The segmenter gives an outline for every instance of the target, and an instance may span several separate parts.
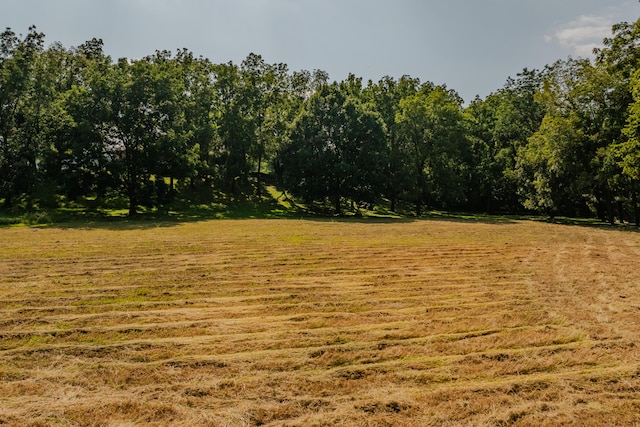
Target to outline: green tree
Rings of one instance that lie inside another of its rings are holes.
[[[247,123],[250,129],[249,155],[255,164],[256,188],[257,195],[261,194],[263,166],[268,163],[277,150],[277,146],[284,133],[284,120],[286,116],[286,106],[285,99],[287,91],[287,82],[288,70],[286,64],[276,64],[270,65],[265,62],[260,55],[251,54],[241,63],[242,84],[244,96],[244,102],[247,108]]]
[[[377,83],[369,82],[364,94],[364,98],[380,115],[385,124],[388,156],[388,162],[384,193],[390,202],[390,209],[395,212],[398,201],[410,198],[407,192],[411,186],[411,171],[410,164],[407,160],[402,140],[399,136],[399,126],[395,119],[400,110],[400,100],[416,94],[420,87],[420,80],[405,75],[398,80],[386,76]]]
[[[345,93],[343,85],[335,84],[321,86],[310,98],[304,110],[292,125],[289,143],[281,152],[284,185],[293,194],[303,198],[305,202],[318,201],[330,201],[336,213],[341,213],[343,200],[348,199],[356,203],[364,202],[373,203],[381,196],[386,161],[386,147],[384,135],[384,125],[380,117],[355,98]]]
[[[462,101],[456,93],[441,86],[428,88],[401,100],[396,121],[405,162],[410,165],[410,187],[407,192],[416,209],[416,215],[420,216],[424,205],[435,207],[452,207],[464,202],[466,188],[463,157],[467,148],[464,131],[462,108]]]
[[[223,189],[235,195],[239,190],[238,183],[243,184],[247,182],[250,169],[250,157],[249,153],[255,130],[251,122],[250,105],[247,101],[242,82],[242,78],[239,68],[233,63],[215,65],[216,114],[215,119],[218,124],[221,148],[217,161],[219,165]]]
[[[625,210],[624,205],[630,190],[630,183],[621,178],[621,169],[615,162],[615,149],[623,139],[622,131],[627,115],[628,101],[624,82],[626,73],[618,69],[619,62],[611,59],[610,52],[605,49],[599,55],[595,65],[588,60],[572,60],[558,61],[547,68],[544,83],[537,98],[544,107],[546,124],[531,139],[533,145],[519,151],[520,193],[525,203],[532,207],[537,206],[547,213],[558,213],[584,216],[593,213],[613,223],[617,209],[619,218],[623,219]],[[533,157],[555,162],[563,178],[550,179],[555,172],[540,170],[535,174],[529,161]],[[531,151],[536,149],[542,150],[534,156]],[[533,200],[547,200],[542,205]]]
[[[621,164],[623,168],[623,173],[634,180],[640,180],[640,70],[634,74],[632,81],[632,92],[634,101],[629,107],[629,112],[626,125],[624,129],[624,134],[628,139],[618,147],[621,157]]]
[[[210,190],[216,179],[220,179],[220,168],[219,161],[222,154],[222,144],[220,140],[217,118],[218,101],[215,84],[215,66],[207,59],[194,57],[193,53],[185,49],[178,51],[174,60],[175,70],[179,80],[178,84],[182,93],[177,99],[180,103],[181,119],[177,124],[179,128],[175,131],[180,136],[179,162],[174,162],[174,170],[180,170],[176,177],[190,180],[190,185],[194,187],[198,184],[203,184]],[[179,147],[174,146],[174,150]]]
[[[636,226],[640,226],[640,209],[638,203],[638,195],[640,179],[640,71],[635,72],[631,82],[632,92],[634,102],[628,106],[628,113],[627,122],[623,132],[627,139],[612,147],[613,154],[619,159],[618,164],[622,169],[622,174],[628,178],[631,186],[631,196]]]
[[[520,173],[526,176],[522,181],[524,187],[521,191],[523,195],[523,203],[525,208],[549,215],[553,217],[558,211],[567,212],[567,205],[576,204],[576,199],[581,193],[579,187],[580,181],[576,179],[576,170],[572,167],[581,141],[580,131],[575,125],[570,117],[556,117],[548,116],[543,119],[541,127],[529,140],[528,144],[520,148],[518,162]]]
[[[167,145],[162,143],[164,139],[170,137],[174,131],[178,113],[178,102],[174,76],[161,63],[150,57],[132,62],[123,57],[113,68],[109,78],[111,86],[109,120],[104,135],[113,160],[113,173],[120,177],[123,193],[129,199],[129,215],[135,215],[140,204],[153,204],[152,175],[162,174],[162,150]]]
[[[311,72],[307,70],[295,71],[285,77],[285,89],[277,104],[271,107],[270,118],[268,122],[269,132],[269,136],[272,140],[271,166],[278,183],[282,184],[283,180],[284,166],[283,167],[284,151],[289,148],[286,143],[289,133],[289,129],[296,119],[306,107],[308,101],[312,94],[320,90],[323,86],[327,84],[328,74],[321,70],[315,70]]]
[[[553,216],[557,214],[573,215],[584,210],[592,182],[589,170],[591,162],[595,153],[589,143],[588,131],[583,127],[584,121],[581,110],[586,105],[584,101],[590,98],[581,95],[585,90],[583,77],[590,66],[588,60],[571,60],[559,61],[547,68],[543,83],[536,97],[536,101],[544,107],[545,114],[539,129],[529,137],[528,144],[519,146],[516,169],[519,182],[519,192],[523,205],[528,209]]]
[[[491,212],[498,210],[507,211],[514,211],[520,208],[517,192],[518,185],[516,169],[516,158],[518,150],[527,144],[528,138],[537,131],[544,115],[544,106],[534,98],[541,86],[543,74],[536,70],[524,69],[515,79],[509,78],[503,88],[491,94],[483,100],[476,98],[465,111],[467,119],[472,155],[472,166],[470,179],[472,184],[470,194],[472,206]]]
[[[51,46],[43,55],[49,63],[49,67],[56,70],[55,95],[49,106],[49,113],[46,118],[47,147],[43,154],[43,166],[45,170],[47,181],[57,183],[60,192],[73,200],[79,196],[98,195],[100,199],[112,185],[108,168],[110,160],[106,149],[103,133],[107,117],[110,92],[107,78],[111,70],[111,58],[103,54],[103,40],[93,39],[69,51],[58,45]]]
[[[602,177],[611,185],[605,195],[609,195],[607,202],[609,220],[613,222],[612,203],[615,194],[620,215],[623,218],[624,201],[630,205],[635,217],[636,224],[640,225],[640,208],[638,204],[638,191],[640,191],[640,182],[634,172],[634,150],[637,136],[634,129],[637,113],[637,92],[638,80],[637,71],[640,67],[640,19],[632,23],[622,22],[612,26],[612,36],[604,40],[604,47],[596,50],[596,66],[602,76],[599,93],[603,94],[602,113],[603,120],[596,125],[601,129],[601,133],[609,142],[606,150],[601,150]]]
[[[151,190],[152,204],[164,205],[171,202],[175,193],[175,179],[183,181],[190,177],[195,176],[198,159],[199,142],[204,142],[203,135],[208,135],[209,123],[199,110],[208,111],[211,107],[207,107],[206,98],[194,100],[193,96],[199,96],[204,89],[197,84],[203,80],[191,68],[193,64],[192,53],[182,49],[174,58],[170,51],[159,51],[153,56],[145,58],[151,63],[153,96],[152,105],[159,115],[159,120],[154,124],[158,138],[151,145],[152,172],[155,179],[155,189]],[[194,135],[198,131],[198,142],[194,141]],[[168,188],[165,182],[166,177],[169,182]],[[199,71],[199,63],[194,67]],[[199,126],[204,129],[199,132]],[[197,105],[200,101],[204,105]]]
[[[30,193],[37,183],[37,161],[39,153],[38,138],[40,115],[43,99],[36,74],[40,54],[43,50],[44,34],[37,32],[36,27],[30,27],[27,35],[22,39],[9,28],[0,34],[0,198],[4,198],[4,206],[11,206],[13,197],[22,193]]]

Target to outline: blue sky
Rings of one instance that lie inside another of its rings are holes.
[[[157,50],[186,48],[215,62],[240,62],[251,52],[259,54],[269,63],[285,62],[291,70],[320,69],[327,71],[332,80],[342,80],[349,73],[376,81],[386,75],[397,77],[406,74],[454,89],[468,102],[477,94],[483,97],[503,86],[508,76],[514,76],[524,68],[539,68],[570,56],[589,57],[592,49],[610,34],[611,24],[622,21],[632,22],[640,17],[640,3],[636,0],[99,0],[0,0],[0,26],[24,34],[32,24],[45,33],[47,45],[59,40],[66,47],[76,46],[93,37],[104,39],[106,53],[116,59],[120,57],[138,58],[153,53]]]

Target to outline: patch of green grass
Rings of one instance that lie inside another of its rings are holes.
[[[55,329],[64,330],[68,330],[72,328],[72,324],[68,322],[62,321],[63,322],[58,322],[54,325]]]
[[[4,212],[0,213],[0,226],[17,226],[21,225],[30,226],[40,226],[64,222],[65,220],[65,215],[56,210],[38,210],[36,211],[30,211],[22,213],[8,212]]]
[[[24,344],[29,347],[37,346],[43,344],[45,344],[50,341],[51,336],[41,335],[34,335],[29,338],[29,340]]]

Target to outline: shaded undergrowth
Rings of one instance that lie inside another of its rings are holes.
[[[248,195],[230,196],[222,193],[197,201],[175,200],[172,204],[160,207],[147,208],[140,206],[137,215],[130,216],[125,198],[118,197],[99,200],[93,199],[82,199],[74,201],[61,200],[55,207],[23,200],[10,209],[0,209],[0,226],[31,226],[140,228],[176,225],[180,223],[218,219],[300,219],[323,221],[380,222],[409,222],[419,220],[429,220],[455,222],[472,222],[492,224],[508,224],[520,220],[540,221],[566,225],[604,228],[637,231],[638,227],[626,222],[612,224],[593,218],[578,218],[538,216],[532,213],[516,214],[494,214],[433,210],[427,210],[420,216],[414,215],[411,204],[402,205],[392,211],[387,200],[370,207],[357,206],[347,201],[342,212],[337,214],[330,205],[319,203],[305,204],[273,186],[267,186],[261,195]]]

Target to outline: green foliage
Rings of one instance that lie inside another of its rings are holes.
[[[405,190],[411,200],[416,206],[416,214],[421,215],[421,205],[426,204],[433,207],[447,207],[460,205],[465,201],[464,160],[465,152],[468,148],[465,140],[461,102],[455,93],[439,86],[434,88],[425,86],[418,92],[401,100],[395,120],[398,127],[399,153],[404,163],[410,166],[406,169],[409,187]]]
[[[363,94],[364,99],[377,111],[385,124],[388,155],[388,163],[384,194],[390,201],[390,211],[395,211],[399,202],[409,198],[409,193],[411,186],[411,175],[410,163],[406,162],[406,154],[403,148],[403,142],[399,135],[399,127],[395,120],[400,108],[400,100],[415,94],[420,86],[419,80],[404,76],[397,81],[387,76],[374,85],[371,81]]]
[[[154,213],[193,208],[261,199],[274,183],[308,208],[330,206],[335,213],[350,205],[353,211],[382,205],[385,212],[432,209],[502,212],[534,211],[552,215],[598,216],[610,221],[626,219],[632,211],[640,224],[638,193],[640,186],[640,76],[640,21],[616,24],[594,60],[561,60],[539,71],[526,69],[484,99],[477,98],[465,107],[455,91],[407,76],[396,79],[389,77],[363,85],[362,78],[350,74],[344,81],[331,83],[326,71],[289,71],[286,64],[269,64],[259,55],[251,53],[239,64],[215,64],[184,49],[176,52],[160,51],[139,60],[120,59],[116,61],[104,54],[102,41],[95,38],[69,50],[57,42],[44,49],[44,35],[32,27],[24,38],[9,29],[0,34],[0,202],[9,210],[12,205],[29,213],[66,208],[70,204],[91,201],[91,213],[106,208],[118,211]]]
[[[23,193],[32,191],[38,180],[37,161],[42,142],[38,132],[41,120],[40,109],[46,107],[47,95],[45,83],[47,76],[37,76],[41,64],[39,59],[44,43],[44,35],[37,32],[35,27],[30,27],[27,35],[22,39],[9,29],[0,34],[0,198],[4,198],[4,206],[11,206],[13,198]]]
[[[386,147],[384,135],[384,124],[378,115],[351,94],[353,87],[343,83],[323,86],[311,96],[307,105],[292,125],[288,144],[281,152],[280,156],[283,172],[283,184],[294,194],[307,202],[329,200],[332,204],[336,213],[340,213],[343,199],[349,199],[359,204],[363,202],[374,203],[378,200],[383,190],[383,183],[386,164]]]
[[[634,75],[631,83],[634,102],[628,106],[628,112],[627,123],[623,130],[624,134],[628,139],[614,147],[620,158],[620,165],[624,174],[634,181],[640,181],[640,71],[637,71]]]
[[[475,99],[466,111],[471,146],[472,170],[470,175],[473,182],[471,196],[474,206],[482,207],[489,211],[517,211],[521,205],[517,197],[518,191],[518,172],[516,167],[518,150],[528,145],[528,138],[538,130],[545,112],[543,105],[535,98],[542,85],[542,72],[524,69],[515,79],[509,79],[505,87],[490,95],[485,100]]]
[[[571,168],[576,152],[575,148],[581,137],[569,119],[561,117],[545,117],[539,130],[529,139],[529,143],[520,149],[518,157],[518,169],[521,186],[520,191],[523,198],[523,204],[525,208],[554,216],[558,210],[562,210],[565,204],[569,204],[573,196],[581,193],[573,188],[577,181]]]

